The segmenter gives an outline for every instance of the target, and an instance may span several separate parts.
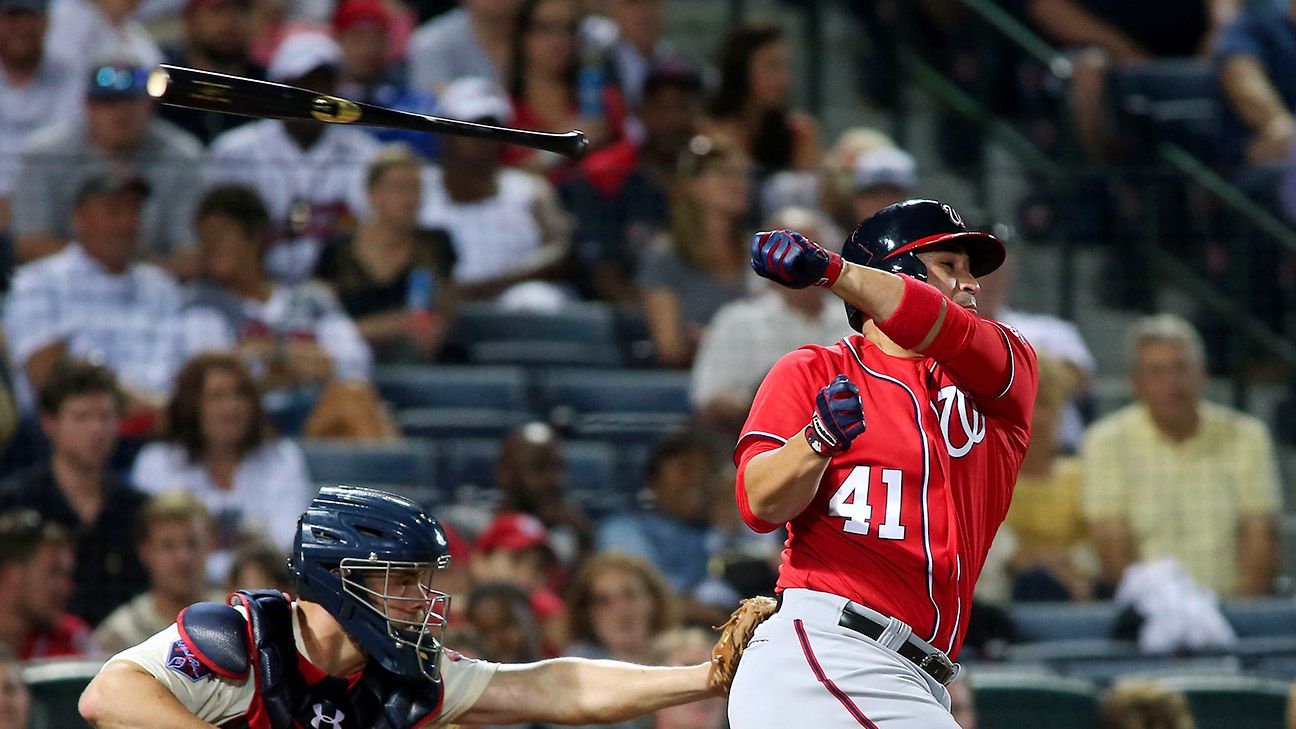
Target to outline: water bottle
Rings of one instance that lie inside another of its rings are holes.
[[[432,272],[428,267],[417,267],[409,272],[406,304],[408,309],[412,311],[431,311],[435,298],[436,282]]]
[[[577,96],[579,115],[586,117],[601,117],[604,113],[604,87],[605,83],[604,68],[601,55],[594,49],[589,49],[583,55],[583,61],[577,76]]]

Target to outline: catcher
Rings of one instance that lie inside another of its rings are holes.
[[[447,540],[438,522],[409,499],[375,490],[341,486],[323,488],[301,517],[290,563],[301,596],[295,600],[273,590],[244,591],[231,594],[229,604],[199,603],[182,610],[173,626],[110,659],[80,697],[80,714],[99,729],[182,729],[217,726],[256,729],[403,729],[459,723],[500,725],[513,723],[606,724],[726,692],[742,648],[759,620],[735,617],[727,627],[712,664],[669,668],[570,658],[520,665],[505,665],[469,659],[441,646],[449,597],[431,588],[435,572],[449,564]],[[736,615],[760,614],[748,603]]]

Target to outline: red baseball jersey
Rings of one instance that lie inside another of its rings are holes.
[[[802,587],[840,595],[907,622],[919,636],[955,657],[966,629],[973,589],[994,536],[1005,515],[1028,442],[1037,381],[1034,351],[1014,330],[951,305],[941,335],[927,352],[939,351],[937,357],[908,358],[889,355],[861,336],[852,336],[831,347],[805,346],[785,356],[768,373],[757,394],[735,451],[739,508],[749,526],[761,532],[778,528],[751,515],[742,481],[749,459],[800,436],[812,413],[817,392],[843,373],[859,388],[867,429],[845,453],[832,457],[811,504],[790,522],[777,589]],[[952,320],[960,336],[943,337]]]

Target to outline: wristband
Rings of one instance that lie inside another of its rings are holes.
[[[812,449],[820,456],[830,456],[842,449],[834,437],[826,431],[817,412],[815,411],[810,422],[803,431],[804,436]]]
[[[904,287],[900,303],[894,312],[885,321],[877,322],[878,328],[899,346],[911,351],[925,339],[939,318],[943,307],[947,300],[934,286],[902,274]]]
[[[844,261],[840,255],[831,251],[823,250],[828,260],[823,276],[815,285],[826,288],[831,288],[839,279],[844,267]]]

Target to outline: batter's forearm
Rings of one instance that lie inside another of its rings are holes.
[[[845,302],[861,310],[866,317],[879,321],[889,319],[899,307],[904,293],[904,280],[898,275],[877,269],[870,268],[843,261],[842,271],[835,283],[830,287],[831,291]]]
[[[82,717],[97,729],[214,729],[215,725],[202,721],[184,707],[175,696],[151,675],[129,662],[115,661],[108,664],[92,681],[80,697],[78,708]]]
[[[782,524],[796,517],[813,501],[820,481],[831,459],[815,452],[799,433],[780,448],[754,456],[746,463],[742,476],[748,508],[753,516],[771,524]]]

